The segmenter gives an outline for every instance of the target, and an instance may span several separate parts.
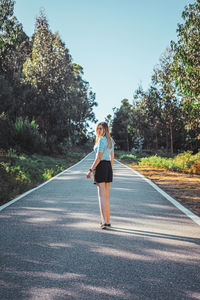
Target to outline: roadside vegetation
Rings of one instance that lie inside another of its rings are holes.
[[[44,10],[41,10],[35,21],[35,29],[33,35],[29,37],[23,30],[23,26],[14,14],[15,0],[0,0],[0,130],[0,205],[10,200],[20,194],[34,187],[74,164],[87,154],[90,150],[87,144],[92,142],[93,134],[87,122],[95,122],[95,115],[93,109],[98,104],[95,100],[95,94],[87,81],[83,79],[84,71],[83,67],[74,62],[70,51],[62,40],[58,32],[52,32],[46,16]]]
[[[188,151],[172,157],[167,157],[167,153],[165,156],[163,151],[156,155],[152,155],[144,151],[139,154],[135,155],[128,153],[124,151],[116,151],[115,155],[117,159],[131,168],[139,172],[152,181],[194,213],[200,217],[200,152],[194,155]]]
[[[182,13],[182,23],[177,25],[177,42],[171,41],[169,46],[162,53],[159,60],[152,70],[152,76],[149,86],[145,91],[141,84],[133,93],[133,99],[122,99],[120,107],[114,107],[114,117],[108,115],[107,118],[112,128],[112,135],[116,143],[116,148],[120,150],[125,150],[134,154],[139,150],[144,149],[148,149],[153,155],[164,149],[166,153],[172,155],[190,150],[195,155],[200,149],[200,71],[200,24],[199,20],[200,10],[200,1],[197,0],[185,7]],[[172,165],[172,168],[181,169],[178,165],[179,160],[187,159],[188,154],[183,154],[182,157],[178,157],[176,162],[167,159],[166,164]],[[157,164],[160,158],[155,157],[151,159]],[[163,166],[164,161],[160,162]],[[145,163],[148,163],[146,158]]]
[[[89,126],[89,122],[93,123],[97,122],[93,109],[97,106],[96,97],[89,84],[83,77],[84,73],[83,67],[74,62],[70,51],[60,37],[58,32],[52,32],[44,11],[40,11],[40,15],[36,18],[34,34],[30,37],[23,31],[23,26],[14,15],[15,0],[0,0],[0,22],[1,26],[0,35],[0,205],[27,190],[34,187],[74,164],[91,151],[94,140],[94,133]],[[149,88],[145,91],[140,85],[133,93],[133,99],[122,99],[120,108],[113,107],[114,116],[108,115],[105,120],[109,124],[112,136],[115,142],[116,157],[131,167],[139,168],[141,172],[148,168],[183,174],[193,177],[198,176],[195,187],[199,179],[200,169],[200,85],[199,77],[200,63],[200,24],[199,20],[200,10],[200,0],[195,0],[193,4],[187,5],[182,13],[182,24],[177,25],[177,42],[171,41],[152,71],[152,76]],[[200,196],[196,191],[196,198]]]
[[[85,156],[89,152],[89,148],[78,147],[72,150],[68,150],[67,155],[51,156],[36,154],[29,155],[25,154],[18,154],[13,150],[9,150],[8,153],[1,153],[0,156],[0,205],[5,203],[14,198],[20,194],[30,189],[35,187],[56,175],[77,162]]]
[[[140,84],[133,94],[133,99],[122,98],[120,107],[113,108],[114,116],[108,115],[107,120],[112,128],[112,136],[115,142],[116,156],[119,160],[151,180],[184,205],[200,216],[200,99],[200,83],[199,79],[200,61],[200,24],[199,20],[200,10],[200,0],[196,0],[184,7],[182,14],[182,22],[177,25],[177,42],[171,41],[166,49],[162,53],[158,62],[153,68],[151,80],[149,87],[145,90]]]
[[[121,151],[117,151],[116,153],[116,157],[122,161],[126,163],[134,163],[140,166],[150,166],[156,168],[161,168],[173,171],[188,173],[195,174],[200,174],[200,152],[194,155],[193,156],[192,151],[186,151],[177,155],[175,155],[172,157],[164,157],[157,155],[159,154],[151,155],[146,154],[148,153],[143,152],[137,155],[134,155],[130,153],[125,153]]]

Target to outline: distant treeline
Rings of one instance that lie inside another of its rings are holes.
[[[98,105],[95,101],[95,95],[90,88],[89,83],[82,78],[83,72],[83,68],[79,65],[72,62],[72,57],[60,37],[58,32],[54,33],[49,29],[49,25],[46,16],[42,10],[36,20],[34,33],[30,39],[23,30],[22,26],[13,14],[14,8],[14,0],[0,0],[0,149],[8,150],[12,148],[18,151],[33,152],[58,152],[67,146],[75,144],[84,144],[88,138],[88,121],[95,121],[95,116],[93,111],[93,107]]]
[[[183,24],[178,24],[177,33],[177,42],[171,41],[170,45],[162,55],[158,65],[156,65],[153,71],[152,81],[148,90],[145,92],[141,86],[134,92],[133,103],[129,103],[128,99],[122,99],[120,108],[114,108],[114,117],[107,115],[107,121],[109,121],[112,127],[112,135],[119,149],[129,151],[133,148],[137,148],[139,144],[143,143],[143,149],[155,151],[162,148],[172,153],[187,150],[191,150],[196,153],[200,147],[200,0],[196,0],[194,4],[187,5],[182,14]]]

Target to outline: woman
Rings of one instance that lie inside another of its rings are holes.
[[[113,174],[112,167],[113,169],[114,155],[114,142],[110,136],[109,130],[108,126],[106,122],[99,122],[96,128],[96,141],[94,146],[94,150],[96,153],[96,157],[90,169],[86,176],[87,178],[91,178],[92,172],[94,177],[94,182],[97,186],[98,191],[99,203],[102,222],[100,224],[102,229],[106,229],[107,226],[111,226],[110,221],[110,205],[109,196],[110,182],[112,182]]]

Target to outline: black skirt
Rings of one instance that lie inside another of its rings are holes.
[[[106,160],[102,160],[97,166],[93,174],[94,176],[94,184],[98,183],[107,182],[112,182],[113,178],[113,173],[112,169],[111,162]]]

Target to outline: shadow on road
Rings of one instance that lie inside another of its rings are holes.
[[[160,239],[160,238],[167,239],[172,239],[172,240],[188,242],[193,243],[199,245],[200,245],[200,238],[191,238],[183,236],[179,236],[175,235],[165,234],[153,232],[137,230],[121,227],[122,228],[113,226],[112,227],[107,229],[107,230],[119,232],[130,234],[147,237],[154,237]]]
[[[200,299],[200,279],[199,260],[200,254],[198,228],[170,204],[160,197],[158,193],[140,179],[130,176],[129,171],[117,165],[115,181],[111,190],[111,219],[112,227],[102,231],[99,226],[100,219],[96,188],[90,182],[85,179],[85,171],[88,167],[88,161],[84,161],[82,169],[78,165],[74,170],[63,175],[3,211],[0,215],[0,257],[1,261],[0,284],[0,294],[2,300],[47,300],[77,299],[86,300],[106,299],[133,300],[185,300]]]

